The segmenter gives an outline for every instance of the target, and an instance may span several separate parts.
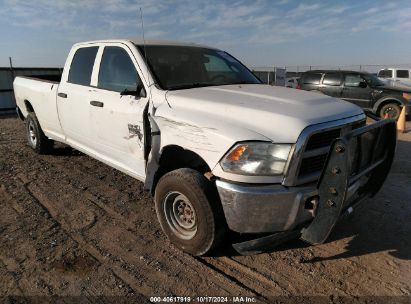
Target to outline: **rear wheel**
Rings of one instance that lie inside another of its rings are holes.
[[[379,114],[381,118],[388,118],[396,120],[399,118],[401,111],[401,106],[395,103],[387,103],[381,107],[380,112]]]
[[[217,246],[221,241],[224,235],[225,229],[225,220],[216,190],[213,184],[197,171],[186,168],[182,168],[168,173],[161,178],[158,183],[155,192],[155,203],[157,216],[163,231],[174,245],[185,252],[198,256],[205,254]]]
[[[29,113],[26,119],[26,130],[28,143],[31,148],[35,151],[40,154],[46,154],[50,152],[53,146],[54,142],[47,137],[42,130],[35,114],[33,113]]]

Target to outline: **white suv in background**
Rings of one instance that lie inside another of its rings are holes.
[[[286,81],[285,86],[291,88],[296,88],[298,84],[298,81],[300,77],[289,77],[291,78],[287,78]]]
[[[377,77],[381,78],[391,85],[402,85],[411,86],[410,69],[404,69],[391,68],[387,69],[381,69],[378,73]]]

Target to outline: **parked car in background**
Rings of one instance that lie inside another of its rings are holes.
[[[378,72],[377,76],[388,83],[390,85],[396,86],[398,85],[402,85],[411,86],[410,69],[404,69],[391,68],[387,69],[383,69]]]
[[[285,86],[289,88],[297,88],[298,82],[300,78],[298,77],[290,77],[286,79],[286,81]]]
[[[411,96],[411,88],[405,87],[387,85],[374,75],[366,72],[333,70],[313,70],[302,74],[298,88],[340,98],[353,103],[363,108],[369,110],[383,118],[388,116],[389,118],[398,119],[401,111],[401,107],[405,106],[407,114],[409,111]]]

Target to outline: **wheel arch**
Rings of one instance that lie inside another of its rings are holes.
[[[24,103],[26,112],[31,113],[35,113],[34,109],[30,101],[26,99],[25,98]]]
[[[393,97],[387,97],[379,99],[374,105],[373,110],[378,116],[380,111],[383,106],[390,103],[394,103],[402,107],[406,103],[400,99]]]
[[[159,154],[158,161],[158,167],[155,173],[154,173],[152,182],[148,185],[146,185],[147,190],[154,194],[156,186],[161,177],[167,173],[177,169],[184,168],[189,168],[197,171],[201,173],[201,174],[205,174],[211,170],[207,163],[200,155],[195,152],[185,148],[178,145],[167,145],[162,148]]]

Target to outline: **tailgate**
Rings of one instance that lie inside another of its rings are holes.
[[[301,239],[311,244],[323,243],[327,238],[338,220],[343,210],[348,208],[366,197],[372,197],[377,193],[383,184],[391,167],[394,155],[396,143],[396,122],[388,118],[354,130],[342,137],[336,139],[331,146],[322,174],[317,185],[319,197],[319,201],[314,220],[301,231]],[[346,195],[355,186],[355,195]]]

